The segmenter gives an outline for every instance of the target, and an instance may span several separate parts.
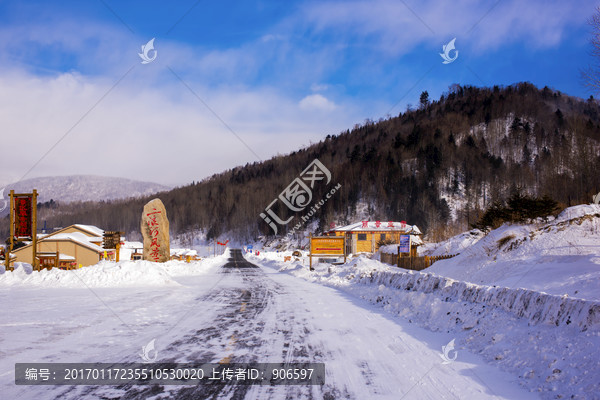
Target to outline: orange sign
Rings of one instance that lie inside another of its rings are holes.
[[[344,256],[345,241],[343,236],[339,237],[311,237],[310,247],[311,253],[313,255],[339,255]]]

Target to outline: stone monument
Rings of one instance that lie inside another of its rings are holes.
[[[144,207],[141,222],[141,230],[143,238],[143,259],[156,262],[165,262],[170,260],[170,246],[169,223],[164,205],[160,199],[156,198],[147,203]]]

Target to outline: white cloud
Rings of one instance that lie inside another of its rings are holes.
[[[278,41],[283,41],[285,40],[285,36],[278,34],[267,34],[261,37],[261,41],[265,42]]]
[[[304,110],[315,110],[332,111],[336,109],[336,105],[321,94],[314,94],[306,96],[299,103],[300,108]]]
[[[313,83],[311,86],[311,91],[316,92],[320,92],[325,91],[329,89],[329,85],[325,84],[319,84]]]
[[[354,41],[362,41],[380,49],[384,53],[395,56],[407,53],[422,43],[438,44],[455,37],[467,38],[477,48],[488,50],[506,44],[521,42],[540,47],[555,46],[561,39],[566,29],[571,25],[584,23],[586,16],[593,13],[593,4],[589,3],[586,11],[582,11],[582,5],[575,2],[535,0],[524,2],[520,0],[505,0],[498,2],[483,2],[476,0],[459,0],[450,2],[443,0],[409,1],[384,0],[358,0],[354,1],[325,1],[307,4],[303,11],[303,25],[320,33],[327,31],[335,32],[336,37],[352,37]]]
[[[354,123],[349,110],[340,109],[328,118],[322,118],[323,106],[332,112],[332,102],[314,96],[303,103],[312,106],[300,111],[296,102],[273,89],[208,88],[194,83],[187,83],[234,132],[235,136],[177,79],[156,89],[151,85],[139,86],[140,76],[124,80],[93,108],[95,103],[107,93],[115,82],[102,78],[93,79],[69,72],[55,77],[38,77],[20,72],[4,73],[0,78],[0,118],[3,122],[3,144],[9,144],[10,150],[1,154],[0,186],[19,179],[83,117],[67,136],[47,156],[27,177],[78,174],[97,174],[176,184],[191,182],[235,166],[258,160],[254,152],[262,159],[295,150],[309,141],[317,141],[329,133],[337,133]],[[141,67],[133,70],[132,75],[143,72]]]
[[[277,83],[292,78],[303,89],[320,78],[320,71],[328,65],[326,50],[317,51],[311,56],[282,46],[281,40],[261,41],[234,48],[209,51],[157,37],[154,44],[159,54],[155,62],[143,66],[137,54],[149,38],[138,38],[123,30],[91,23],[77,24],[66,21],[0,27],[0,118],[3,122],[2,149],[9,142],[12,150],[1,155],[0,187],[20,178],[74,126],[72,130],[26,177],[77,174],[100,174],[173,184],[190,182],[247,162],[258,161],[255,153],[262,159],[293,151],[310,141],[315,142],[330,133],[338,133],[364,118],[350,102],[324,117],[320,108],[301,109],[294,89]],[[281,68],[280,75],[259,83],[253,83],[266,64],[279,61],[279,57],[294,68]],[[70,61],[72,72],[61,72],[63,58]],[[218,118],[206,108],[202,101],[208,104]],[[232,134],[219,118],[236,132]],[[38,57],[40,52],[51,59]],[[172,74],[170,67],[184,82]],[[111,89],[121,77],[121,82]]]

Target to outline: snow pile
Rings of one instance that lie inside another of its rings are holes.
[[[558,295],[566,295],[583,299],[600,300],[599,284],[600,280],[600,205],[581,205],[565,209],[555,220],[544,224],[516,225],[506,224],[474,242],[472,246],[466,248],[456,257],[434,263],[427,271],[455,279],[479,284],[503,286],[515,288],[521,287]],[[465,242],[464,237],[470,232],[453,238],[434,249],[432,256],[449,243]]]
[[[93,266],[68,271],[55,268],[49,270],[33,271],[18,267],[13,271],[6,272],[0,276],[0,286],[15,286],[19,285],[28,286],[73,288],[94,287],[154,286],[179,285],[169,275],[164,268],[155,263],[147,261],[127,261],[118,263],[112,262],[101,262]]]
[[[202,275],[214,272],[215,269],[225,264],[230,256],[227,248],[224,254],[219,256],[201,259],[203,260],[188,263],[184,261],[171,261],[163,264],[162,266],[168,275],[172,277],[198,275]]]
[[[595,301],[569,298],[565,296],[557,296],[525,289],[511,289],[513,288],[483,286],[426,273],[411,271],[406,272],[392,271],[373,271],[367,274],[362,273],[354,279],[355,283],[373,285],[427,294],[431,293],[447,302],[463,302],[496,308],[505,311],[525,320],[531,325],[540,324],[548,324],[558,326],[566,326],[571,324],[580,328],[582,332],[588,331],[600,332],[600,302]]]
[[[477,229],[475,229],[468,232],[465,232],[455,236],[445,241],[437,243],[427,243],[418,248],[420,255],[435,256],[461,253],[466,249],[472,246],[486,235],[483,232]]]
[[[244,253],[243,256],[248,259],[251,258],[255,260],[283,261],[286,256],[292,256],[293,250],[286,250],[284,251],[260,251],[258,256],[254,253]]]
[[[263,252],[259,256],[253,255],[244,255],[248,261],[279,270],[281,272],[287,272],[310,281],[329,283],[333,283],[337,286],[347,286],[351,285],[351,280],[355,278],[357,274],[364,273],[369,273],[373,271],[399,271],[398,267],[393,267],[375,260],[370,259],[368,255],[364,254],[349,258],[347,263],[342,265],[335,265],[327,263],[316,263],[317,257],[313,258],[313,267],[316,271],[310,271],[308,266],[309,262],[307,256],[298,262],[283,262],[283,256],[272,252]]]
[[[181,261],[170,261],[162,264],[148,261],[128,261],[114,262],[104,261],[92,266],[68,271],[55,268],[50,270],[32,271],[30,264],[17,263],[14,271],[10,271],[0,274],[0,287],[23,286],[74,288],[92,287],[96,288],[107,287],[175,286],[181,286],[172,278],[179,276],[206,274],[225,263],[229,256],[227,252],[225,255],[200,261],[188,263]]]
[[[600,384],[597,378],[600,373],[600,302],[547,294],[529,290],[478,285],[428,273],[401,270],[364,257],[357,257],[348,264],[339,266],[317,264],[312,272],[304,265],[267,261],[261,263],[305,279],[334,287],[383,307],[387,311],[431,330],[451,332],[455,335],[458,348],[467,348],[520,378],[520,383],[533,391],[540,391],[544,398],[589,398],[600,392]]]

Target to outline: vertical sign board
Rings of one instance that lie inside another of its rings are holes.
[[[14,236],[16,240],[25,239],[30,240],[32,237],[32,195],[14,195]]]
[[[310,240],[309,268],[313,271],[312,264],[312,256],[331,256],[333,257],[344,256],[344,262],[346,262],[346,254],[345,250],[346,246],[345,240],[345,236],[330,236],[312,237],[311,235]]]
[[[36,217],[37,211],[37,191],[34,189],[32,193],[20,194],[15,194],[14,190],[10,190],[10,244],[5,257],[7,270],[10,270],[10,252],[14,247],[15,242],[28,241],[32,241],[32,265],[35,270],[38,266],[37,259],[37,221]]]
[[[119,257],[120,249],[120,244],[121,236],[125,232],[115,231],[105,231],[103,237],[103,247],[105,250],[109,249],[115,249],[116,252],[115,259],[116,262],[120,261]],[[106,250],[105,252],[105,259],[107,258]]]
[[[411,238],[410,235],[401,235],[400,238],[399,249],[399,253],[410,253],[411,242]]]

